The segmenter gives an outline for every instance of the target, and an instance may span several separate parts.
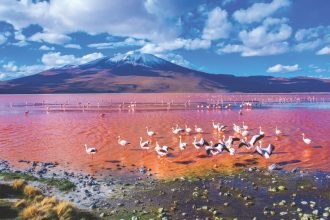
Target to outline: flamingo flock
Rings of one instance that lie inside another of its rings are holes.
[[[265,133],[260,125],[256,134],[252,135],[252,131],[246,123],[242,121],[242,126],[233,123],[232,130],[235,134],[229,135],[226,139],[226,135],[230,130],[226,124],[216,123],[212,119],[212,128],[222,138],[219,138],[215,141],[212,140],[208,142],[201,136],[204,134],[204,130],[196,125],[194,125],[194,129],[190,128],[186,123],[184,129],[177,124],[173,127],[171,129],[172,134],[178,137],[178,145],[177,145],[181,152],[188,149],[190,144],[187,142],[183,141],[183,136],[189,136],[194,133],[193,140],[191,144],[195,149],[204,149],[207,156],[215,156],[225,152],[229,153],[231,155],[235,155],[237,151],[244,147],[248,150],[252,150],[252,153],[256,153],[268,160],[273,153],[276,147],[270,142],[267,147],[263,147],[263,138],[265,137]],[[152,144],[158,134],[154,131],[150,130],[148,126],[146,126],[146,135],[150,138],[147,140],[143,140],[142,136],[139,143],[141,150],[148,150],[152,149]],[[159,157],[164,157],[168,156],[173,148],[165,145],[161,146],[157,140],[156,140],[153,148]],[[131,143],[120,136],[117,136],[117,144],[124,147]],[[94,147],[88,147],[85,143],[85,149],[87,154],[95,154],[98,150]],[[312,143],[311,139],[305,137],[305,133],[302,133],[302,139],[304,143],[308,145]],[[278,137],[278,136],[282,135],[282,131],[276,126],[274,132],[274,136]],[[197,136],[200,136],[199,140]]]

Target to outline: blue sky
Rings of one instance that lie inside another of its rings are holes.
[[[72,64],[76,65],[88,62],[101,57],[134,51],[150,53],[181,65],[211,73],[224,73],[238,75],[267,75],[285,77],[305,76],[330,78],[330,1],[326,0],[202,0],[111,0],[95,0],[91,1],[71,0],[51,0],[47,1],[29,0],[1,0],[0,9],[0,81],[34,74],[47,69]]]

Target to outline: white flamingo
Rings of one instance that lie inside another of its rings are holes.
[[[188,135],[189,134],[192,132],[192,129],[186,125],[185,126],[185,131]]]
[[[218,129],[219,125],[219,123],[215,124],[213,119],[212,122],[213,129]]]
[[[187,145],[187,143],[183,142],[182,143],[182,138],[183,137],[179,136],[179,140],[180,140],[179,144],[179,148],[182,150],[186,149]]]
[[[159,147],[161,146],[157,143],[159,142],[156,142],[155,150],[159,156],[163,157],[168,155],[169,151],[169,147],[167,146]]]
[[[241,130],[241,134],[243,137],[247,137],[249,135],[249,131],[247,130],[243,130],[242,132]]]
[[[264,135],[265,134],[264,131],[263,132],[261,126],[259,126],[259,133],[260,135]]]
[[[84,145],[85,147],[86,153],[89,154],[94,154],[98,151],[97,150],[95,147],[91,147],[86,144]]]
[[[305,138],[305,134],[303,132],[302,134],[304,143],[308,145],[311,144],[312,140],[308,138]]]
[[[275,132],[276,133],[274,134],[279,135],[282,133],[281,130],[280,131],[276,125]]]
[[[118,144],[122,146],[125,146],[130,144],[128,141],[123,139],[119,136],[117,137],[118,141]]]
[[[151,131],[147,128],[149,127],[146,127],[147,133],[147,135],[151,137],[155,135],[157,134],[153,131]]]
[[[244,130],[248,130],[248,127],[244,122],[243,120],[243,128]]]
[[[256,150],[260,155],[266,157],[264,158],[269,159],[271,155],[275,148],[275,146],[271,144],[269,144],[267,148],[262,148],[262,140],[259,141],[259,146],[256,146]]]
[[[142,137],[140,137],[140,147],[143,149],[148,150],[149,148],[150,141],[144,141],[143,142]]]
[[[196,124],[195,126],[195,131],[198,133],[203,133],[203,129],[199,127],[198,128]]]

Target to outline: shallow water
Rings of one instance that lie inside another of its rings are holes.
[[[330,153],[330,113],[330,94],[277,94],[266,95],[252,94],[248,95],[240,94],[229,95],[221,94],[77,94],[73,95],[6,95],[0,96],[0,159],[6,159],[18,166],[17,160],[54,161],[59,162],[60,166],[93,174],[100,172],[105,175],[119,172],[125,174],[132,169],[136,169],[132,165],[149,167],[157,177],[162,178],[177,176],[194,173],[201,174],[207,169],[212,168],[229,170],[248,165],[264,167],[273,163],[278,163],[286,169],[297,167],[313,170],[330,171],[329,157]],[[251,134],[259,133],[259,125],[266,134],[263,143],[264,147],[272,142],[276,147],[275,152],[269,160],[260,157],[243,148],[238,150],[236,156],[231,156],[226,153],[212,157],[205,157],[205,151],[195,149],[191,144],[194,135],[188,136],[183,136],[183,141],[190,143],[186,150],[182,151],[178,148],[178,137],[172,134],[171,127],[178,123],[182,128],[186,124],[192,128],[195,124],[204,129],[205,134],[196,136],[215,141],[220,137],[212,128],[212,120],[228,125],[230,129],[225,135],[234,134],[231,128],[233,123],[242,125],[243,120],[248,126]],[[145,126],[147,126],[158,134],[152,139],[153,147],[156,140],[162,145],[167,145],[174,149],[171,156],[166,158],[159,158],[154,150],[140,150],[139,145],[139,137],[147,138]],[[209,110],[196,108],[201,103],[225,103],[227,100],[234,104],[234,108],[225,110],[213,109]],[[244,100],[261,102],[261,107],[243,110],[243,115],[238,114],[239,108],[235,106]],[[85,143],[97,147],[98,152],[95,156],[87,155],[83,146]],[[117,144],[118,135],[131,142],[130,146],[124,147]],[[302,131],[312,140],[312,144],[307,146],[302,140]],[[279,137],[274,136],[276,125],[284,133]],[[126,108],[132,100],[137,103],[134,110]],[[118,164],[125,166],[122,170],[118,170]],[[101,117],[100,113],[105,113],[105,117]]]

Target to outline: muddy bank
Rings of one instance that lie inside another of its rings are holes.
[[[38,187],[46,195],[54,195],[59,199],[69,201],[76,207],[90,211],[99,218],[110,219],[248,219],[328,219],[330,212],[330,174],[318,172],[308,172],[298,169],[293,169],[292,171],[276,170],[277,166],[272,166],[270,170],[262,170],[254,167],[238,169],[230,173],[220,172],[214,169],[206,170],[202,177],[193,175],[163,180],[152,179],[151,171],[146,167],[135,167],[131,175],[122,177],[116,175],[110,176],[106,175],[94,177],[80,173],[70,172],[59,169],[55,163],[22,161],[32,166],[28,169],[20,170],[12,168],[7,161],[0,161],[0,182],[9,182],[14,178],[23,178],[28,180],[30,184]],[[65,183],[68,187],[60,188]],[[50,179],[54,181],[44,181]],[[59,181],[57,185],[53,183]]]

